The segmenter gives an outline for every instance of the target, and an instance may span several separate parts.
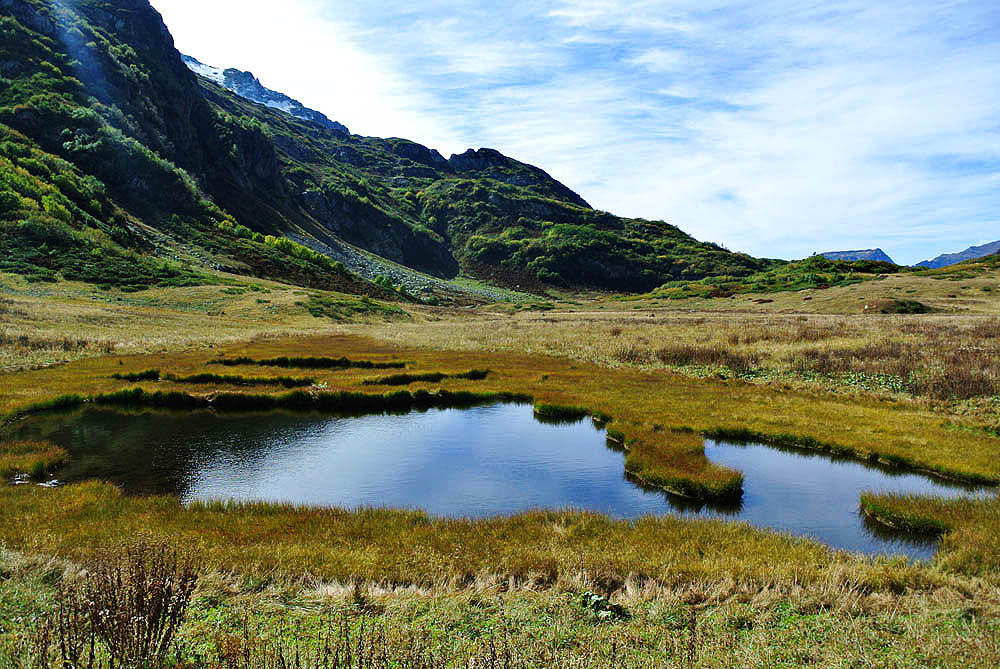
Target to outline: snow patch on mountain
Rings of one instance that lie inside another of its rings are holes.
[[[222,86],[225,86],[225,77],[222,69],[207,65],[187,56],[183,56],[184,61],[188,68],[197,74],[213,81]]]
[[[212,81],[246,99],[283,112],[300,119],[312,122],[322,127],[349,135],[349,129],[336,121],[332,121],[322,113],[308,108],[284,94],[264,87],[252,73],[232,68],[224,69],[205,64],[190,56],[182,55],[183,62],[191,71]]]

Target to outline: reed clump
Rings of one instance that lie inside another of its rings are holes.
[[[680,366],[694,365],[717,366],[726,367],[737,373],[745,373],[755,370],[760,364],[761,356],[757,354],[736,352],[726,347],[718,345],[710,346],[702,346],[690,344],[665,345],[652,352],[656,360],[665,365]]]
[[[22,334],[10,334],[4,331],[0,331],[0,346],[28,352],[46,351],[65,352],[63,353],[90,351],[90,352],[108,355],[114,353],[116,346],[115,342],[107,341],[65,337],[41,337]]]
[[[120,372],[112,374],[111,378],[118,380],[122,380],[130,382],[157,381],[162,377],[159,369],[149,369],[143,371],[128,373],[122,373]]]
[[[534,414],[536,419],[546,422],[575,422],[583,419],[590,415],[591,411],[588,408],[580,406],[571,406],[543,403],[539,403],[534,406]]]
[[[456,379],[477,381],[486,379],[491,372],[490,370],[482,370],[476,369],[461,373],[447,373],[439,372],[404,374],[399,374],[364,380],[362,385],[388,385],[392,386],[407,385],[419,382],[437,383],[445,379]]]
[[[259,386],[281,386],[285,388],[299,388],[313,386],[318,382],[314,377],[291,377],[287,376],[267,377],[251,377],[239,375],[220,375],[208,373],[192,375],[183,376],[175,374],[166,374],[163,379],[175,383],[197,385],[216,385]]]
[[[343,357],[338,358],[326,357],[292,357],[282,356],[268,359],[255,359],[250,357],[222,358],[211,360],[206,364],[214,365],[235,366],[271,366],[283,368],[318,369],[347,369],[351,368],[366,369],[399,369],[407,367],[405,362],[389,361],[354,360]]]

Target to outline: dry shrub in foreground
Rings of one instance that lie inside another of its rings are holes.
[[[80,579],[63,583],[57,594],[57,610],[39,634],[42,639],[51,638],[63,667],[151,668],[164,666],[178,629],[184,620],[199,575],[192,556],[168,545],[141,540],[120,546],[117,551],[107,553],[92,564]],[[48,641],[40,644],[48,649]]]

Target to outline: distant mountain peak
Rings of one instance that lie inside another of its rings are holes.
[[[296,100],[282,93],[266,88],[251,72],[230,68],[225,69],[205,64],[193,57],[182,54],[182,60],[191,71],[212,81],[246,99],[284,112],[301,119],[313,122],[322,127],[350,135],[349,129],[344,125],[330,119],[322,113],[306,107]]]
[[[933,259],[920,262],[915,266],[930,268],[939,268],[949,266],[961,262],[1000,253],[1000,240],[978,246],[973,246],[961,252],[940,255]]]
[[[866,260],[884,262],[896,264],[880,247],[875,249],[827,252],[819,254],[831,260],[840,260],[851,261]]]

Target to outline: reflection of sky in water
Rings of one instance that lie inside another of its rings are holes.
[[[379,506],[419,508],[436,515],[475,516],[507,514],[534,508],[581,507],[627,516],[669,512],[669,505],[662,495],[648,494],[623,482],[622,456],[603,447],[603,435],[586,422],[556,427],[535,422],[530,408],[500,405],[462,410],[436,410],[399,416],[368,416],[346,419],[321,419],[296,432],[295,438],[271,443],[251,458],[223,454],[202,463],[186,482],[183,497],[188,500],[222,497],[281,500],[338,506]]]
[[[745,472],[745,493],[742,502],[729,507],[686,502],[657,491],[645,491],[625,479],[622,453],[604,447],[604,435],[587,421],[550,426],[534,420],[530,405],[496,405],[485,407],[354,417],[285,413],[219,416],[209,412],[127,414],[91,409],[69,414],[31,417],[20,423],[11,438],[45,438],[70,448],[73,457],[61,477],[71,481],[99,477],[119,482],[130,493],[174,492],[187,501],[218,498],[255,499],[345,507],[372,506],[423,509],[436,516],[504,515],[537,508],[585,508],[624,518],[670,513],[739,519],[755,525],[815,537],[835,547],[868,552],[900,552],[916,557],[930,556],[934,544],[904,539],[869,525],[858,514],[858,497],[863,490],[945,495],[969,494],[963,487],[944,485],[918,474],[900,474],[820,454],[759,446],[705,445],[710,461]]]

